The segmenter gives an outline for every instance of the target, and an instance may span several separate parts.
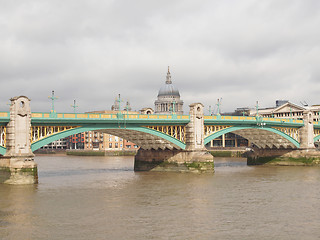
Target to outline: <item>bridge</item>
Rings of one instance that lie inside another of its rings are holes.
[[[22,96],[11,99],[10,112],[0,112],[0,152],[3,156],[0,160],[0,167],[24,169],[37,167],[33,161],[33,152],[43,146],[56,140],[87,131],[98,131],[118,136],[133,142],[141,147],[135,159],[135,170],[144,170],[153,168],[161,162],[165,161],[182,163],[199,162],[211,162],[204,146],[212,140],[224,134],[231,132],[246,138],[258,148],[263,149],[299,149],[314,148],[314,142],[320,138],[320,122],[313,122],[312,112],[305,112],[302,120],[239,116],[204,116],[203,111],[203,105],[199,103],[190,105],[190,115],[175,115],[128,114],[68,113],[44,112],[30,112],[30,100],[26,97]],[[154,162],[146,168],[140,163]]]

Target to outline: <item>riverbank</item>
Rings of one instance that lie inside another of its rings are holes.
[[[247,165],[266,165],[285,166],[320,166],[320,159],[318,158],[298,157],[300,158],[284,157],[266,157],[252,158],[248,157],[247,160]]]
[[[35,155],[62,155],[81,156],[133,156],[135,155],[137,151],[127,151],[129,150],[123,151],[109,151],[89,150],[56,150],[40,149],[35,152]]]
[[[67,150],[66,153],[66,155],[79,156],[135,156],[137,151],[99,151],[81,150]]]
[[[227,149],[229,150],[224,150],[218,149],[220,150],[214,150],[211,149],[207,151],[212,154],[215,157],[244,157],[247,151],[245,150],[237,150],[231,149],[233,150]]]
[[[256,149],[248,154],[247,159],[247,165],[266,165],[289,166],[320,166],[320,151],[317,149],[295,149],[297,150],[289,149],[282,149],[276,150],[268,149],[270,150],[264,149]]]
[[[59,155],[64,155],[85,156],[132,156],[136,155],[137,151],[130,151],[126,150],[126,151],[121,150],[117,151],[116,150],[112,151],[82,150],[81,149],[75,150],[62,150],[44,149],[40,149],[35,152],[36,155],[45,155],[50,154]],[[207,151],[209,152],[215,157],[244,157],[246,152],[246,151],[241,149],[239,150],[231,149],[223,150],[221,149],[217,150],[213,150],[211,149]]]

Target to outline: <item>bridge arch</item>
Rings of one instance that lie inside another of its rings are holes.
[[[177,139],[164,133],[149,128],[138,126],[128,126],[125,128],[120,128],[114,125],[107,125],[95,125],[83,126],[63,131],[43,138],[31,144],[31,150],[34,151],[50,143],[59,139],[64,138],[76,134],[89,131],[100,131],[121,137],[135,143],[141,147],[147,149],[169,148],[170,149],[176,148],[177,149],[185,149],[185,144]],[[135,139],[134,136],[137,136],[138,132],[141,139]]]
[[[295,148],[300,148],[300,143],[296,140],[290,136],[276,129],[269,127],[249,126],[245,126],[237,127],[233,126],[228,128],[223,129],[209,136],[204,139],[204,143],[205,145],[212,140],[217,138],[227,133],[232,132],[245,138],[249,140],[253,143],[259,147],[263,148],[267,146],[268,147],[272,148],[272,146],[281,146]],[[264,139],[260,142],[251,136],[260,134]]]
[[[315,137],[314,138],[314,142],[318,141],[320,139],[320,135],[319,135]]]
[[[2,146],[0,146],[0,155],[4,155],[6,152],[6,148]]]

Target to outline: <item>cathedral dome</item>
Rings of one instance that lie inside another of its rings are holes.
[[[180,95],[178,89],[173,86],[172,84],[168,84],[166,83],[165,85],[160,88],[158,95],[158,97],[161,96],[167,96],[180,97]]]
[[[167,73],[165,85],[161,87],[158,93],[158,98],[159,96],[180,97],[180,94],[177,88],[172,84],[171,77],[169,69],[168,68],[168,73]]]
[[[160,89],[158,93],[158,97],[156,101],[155,102],[155,114],[164,114],[168,115],[171,114],[175,114],[182,115],[183,113],[183,102],[180,98],[180,94],[177,88],[174,87],[172,83],[171,78],[170,72],[168,66],[168,70],[165,83]]]

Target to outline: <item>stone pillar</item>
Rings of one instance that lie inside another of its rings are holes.
[[[144,150],[141,147],[135,157],[135,162],[134,171],[159,171],[200,172],[214,172],[213,156],[207,151],[204,145],[204,122],[203,105],[200,103],[195,103],[190,105],[190,122],[186,126],[186,134],[185,136],[186,146],[185,150],[172,149],[158,150]]]
[[[312,111],[308,110],[306,111],[304,111],[303,114],[304,126],[299,129],[300,141],[300,149],[311,149],[315,148],[314,143],[314,136],[313,119],[313,115]]]
[[[0,158],[0,169],[2,176],[0,182],[11,184],[28,184],[37,183],[38,179],[37,170],[37,165],[34,161],[34,155],[31,150],[31,118],[30,99],[24,96],[11,98],[10,115],[10,120],[7,126],[6,144],[7,150],[5,155]]]
[[[204,144],[204,119],[203,108],[204,106],[200,103],[194,103],[190,105],[189,104],[190,110],[190,122],[187,124],[186,129],[186,150],[196,150],[201,151],[206,150]]]
[[[190,121],[186,127],[186,148],[184,152],[186,153],[185,162],[213,162],[213,156],[209,153],[205,147],[204,142],[204,114],[203,110],[204,108],[203,104],[199,103],[194,103],[189,105],[190,109],[189,116],[190,114]]]

